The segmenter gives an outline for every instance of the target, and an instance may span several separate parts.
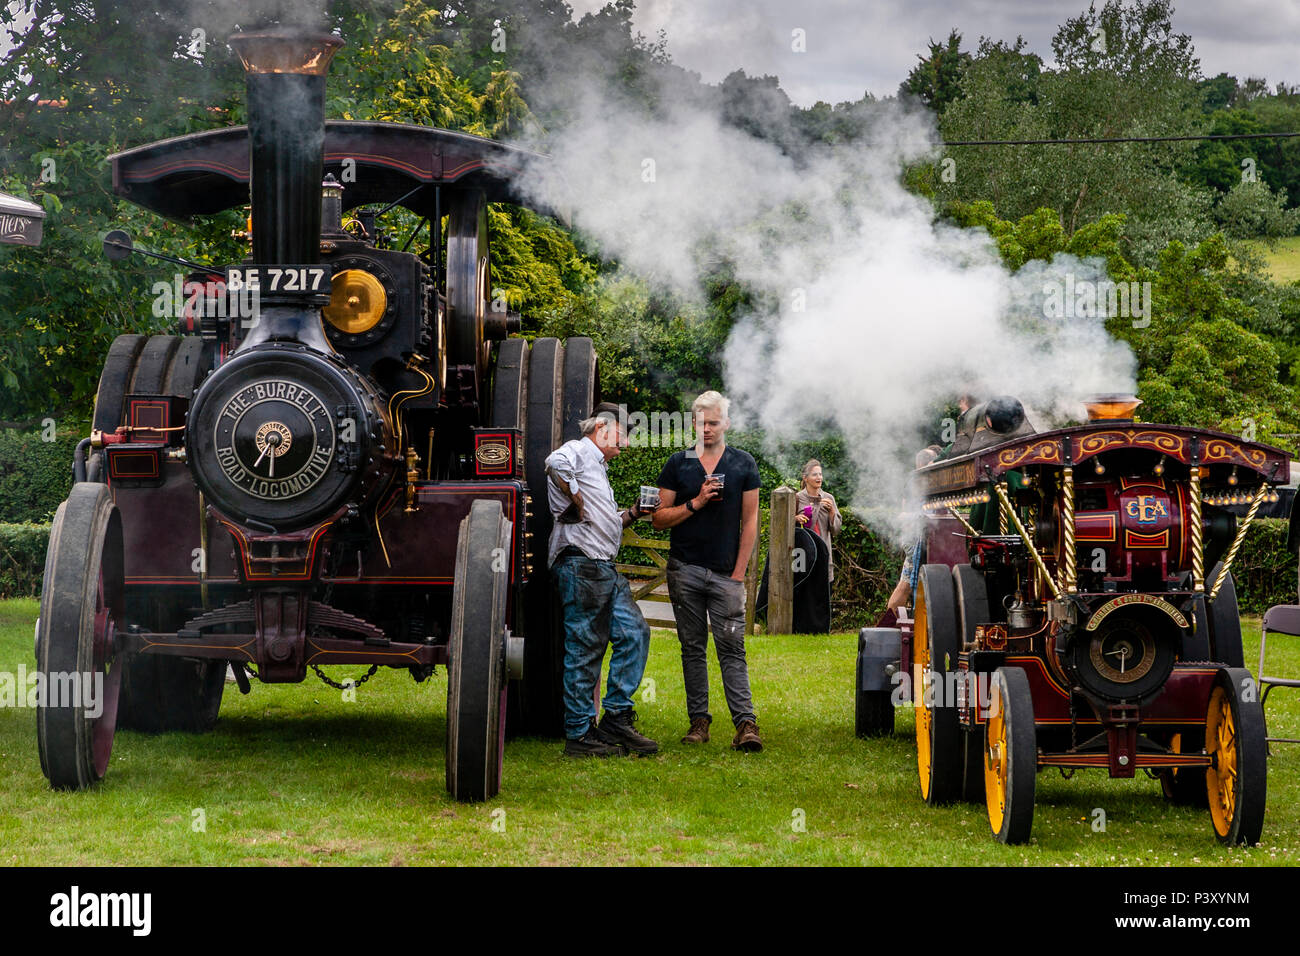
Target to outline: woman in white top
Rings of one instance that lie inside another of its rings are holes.
[[[833,554],[831,538],[841,530],[842,518],[833,496],[822,490],[823,472],[819,461],[813,458],[804,465],[802,472],[801,487],[796,496],[796,521],[821,538],[827,546],[828,556]],[[828,580],[833,580],[833,557],[828,570]]]

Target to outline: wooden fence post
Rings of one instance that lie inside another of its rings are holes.
[[[745,577],[746,602],[745,609],[745,633],[747,637],[756,633],[755,616],[755,609],[757,593],[760,583],[761,569],[759,559],[761,534],[755,536],[754,546],[747,567]]]
[[[772,634],[790,634],[793,628],[793,573],[791,559],[794,531],[795,492],[783,484],[772,492],[770,506],[769,577],[768,632]]]

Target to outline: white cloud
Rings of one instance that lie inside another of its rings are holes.
[[[793,4],[786,0],[639,0],[634,17],[635,26],[649,37],[664,28],[673,61],[714,83],[737,68],[752,74],[776,73],[790,98],[802,105],[858,99],[866,89],[879,97],[894,93],[930,40],[942,41],[955,26],[963,35],[966,48],[974,49],[981,35],[1009,41],[1022,34],[1031,50],[1051,61],[1051,38],[1060,24],[1088,9],[1086,0],[936,0],[863,4],[858,0],[808,0]],[[1174,28],[1191,35],[1207,77],[1224,71],[1237,77],[1264,76],[1271,82],[1300,82],[1300,67],[1295,66],[1295,37],[1300,31],[1300,1],[1291,0],[1238,0],[1229,6],[1217,0],[1183,0],[1175,6]],[[807,31],[807,53],[797,54],[790,50],[790,31],[796,27]],[[577,17],[604,5],[598,0],[570,0]]]

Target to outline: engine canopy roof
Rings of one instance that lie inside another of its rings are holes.
[[[1001,478],[1008,471],[1030,467],[1063,467],[1068,464],[1077,465],[1100,454],[1125,449],[1149,451],[1188,465],[1195,457],[1200,465],[1234,466],[1254,472],[1267,484],[1286,484],[1289,480],[1290,455],[1280,448],[1207,429],[1123,421],[1107,421],[1054,430],[1016,438],[958,457],[938,461],[917,471],[922,495],[930,495],[976,488],[988,480]]]
[[[433,217],[435,210],[435,186],[484,190],[488,200],[526,205],[553,216],[557,212],[539,207],[518,189],[518,178],[528,164],[546,160],[541,154],[465,133],[400,123],[345,121],[325,122],[324,173],[334,175],[344,186],[344,207],[391,203],[423,185],[400,204],[420,216]],[[247,126],[235,126],[172,138],[111,155],[114,193],[169,219],[187,220],[249,203],[250,156]],[[353,160],[356,175],[345,175],[344,163]]]

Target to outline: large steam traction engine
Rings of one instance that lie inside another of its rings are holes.
[[[535,156],[472,136],[401,124],[323,122],[324,83],[337,38],[265,32],[231,38],[247,72],[249,125],[180,137],[113,156],[115,191],[146,208],[177,219],[245,205],[251,193],[252,258],[247,263],[195,277],[179,335],[119,335],[104,361],[90,438],[79,445],[74,486],[52,525],[37,634],[38,665],[44,674],[103,675],[103,714],[51,698],[38,714],[41,766],[55,788],[86,788],[105,775],[115,728],[205,732],[216,720],[229,665],[244,694],[252,675],[266,683],[303,681],[308,668],[345,664],[406,669],[419,682],[443,664],[448,674],[446,784],[457,800],[486,800],[499,790],[505,728],[551,734],[560,728],[562,640],[545,562],[550,516],[544,497],[544,457],[576,430],[597,399],[597,366],[590,339],[510,339],[520,317],[491,308],[486,203],[518,200],[511,179]],[[386,248],[370,210],[343,222],[347,209],[401,205],[421,218],[429,247],[420,254]],[[232,306],[255,289],[256,322]]]
[[[1067,777],[1083,767],[1105,769],[1111,777],[1158,776],[1167,799],[1208,808],[1218,840],[1230,844],[1258,842],[1265,812],[1266,758],[1263,717],[1254,682],[1244,666],[1241,629],[1230,567],[1256,510],[1289,478],[1289,457],[1276,448],[1209,431],[1140,423],[1130,417],[1137,400],[1093,402],[1087,425],[1012,438],[986,433],[986,446],[917,471],[926,517],[926,556],[914,598],[914,614],[897,628],[868,628],[860,633],[856,691],[856,729],[860,737],[893,731],[893,699],[913,701],[921,796],[928,803],[984,799],[993,833],[1003,843],[1025,842],[1031,833],[1037,771],[1056,766]],[[1243,522],[1227,508],[1248,505]]]

